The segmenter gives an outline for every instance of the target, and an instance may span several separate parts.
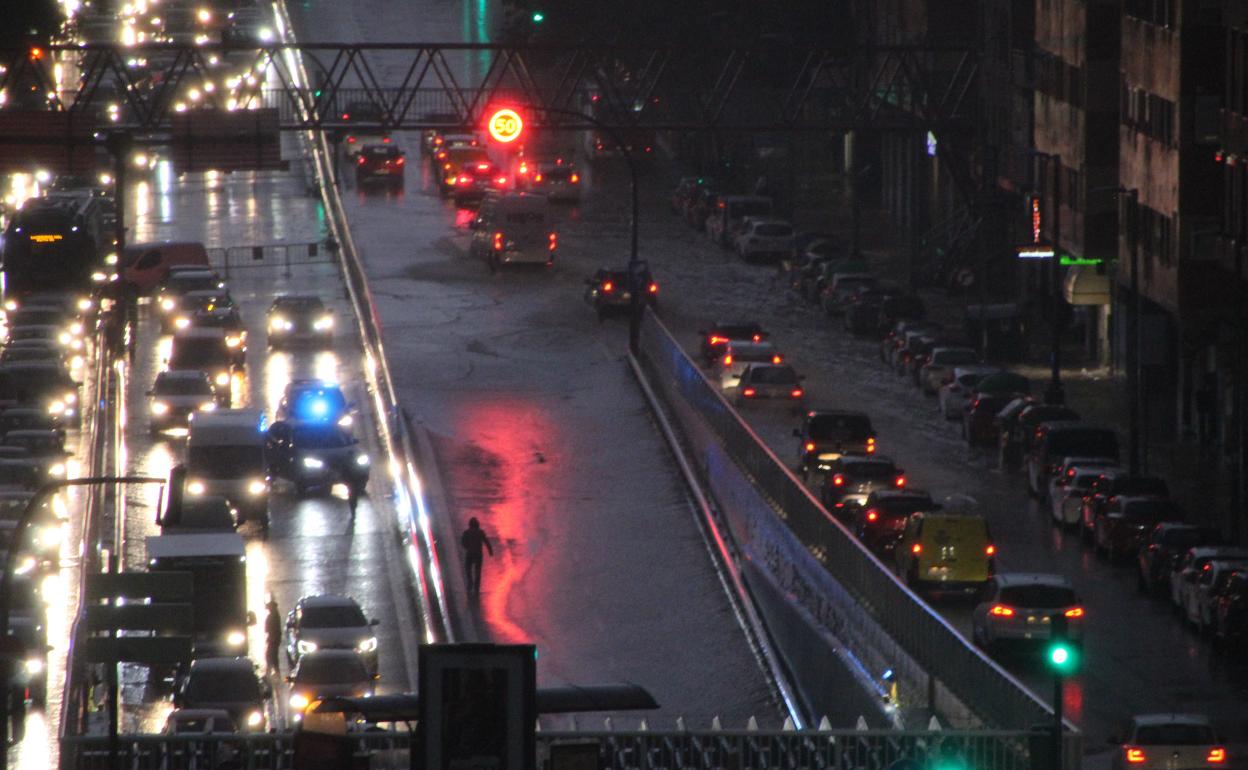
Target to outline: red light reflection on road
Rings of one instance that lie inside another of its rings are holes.
[[[531,552],[527,547],[507,548],[508,543],[525,544],[546,525],[537,506],[547,498],[550,470],[540,451],[557,443],[558,426],[548,413],[530,402],[496,402],[470,405],[460,422],[470,446],[456,454],[452,483],[460,530],[466,527],[469,517],[477,517],[496,548],[493,558],[486,557],[482,573],[481,608],[492,635],[497,642],[529,642],[533,636],[519,623],[536,617],[527,597],[541,597],[548,593],[542,586],[533,585],[533,577],[544,572],[532,570]]]
[[[458,229],[467,229],[476,215],[476,210],[464,208],[457,208],[455,215],[455,227]]]
[[[1064,718],[1079,725],[1083,720],[1084,695],[1081,678],[1067,679],[1063,686],[1063,699]]]

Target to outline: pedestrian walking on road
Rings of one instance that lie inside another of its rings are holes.
[[[477,519],[474,517],[469,519],[469,525],[461,537],[461,543],[465,552],[465,566],[467,586],[469,593],[474,595],[479,594],[483,556],[483,548],[493,557],[493,550],[489,539],[481,528]]]
[[[266,637],[266,666],[268,671],[272,673],[280,673],[279,652],[281,646],[283,627],[279,608],[274,598],[270,595],[266,605],[265,629]]]

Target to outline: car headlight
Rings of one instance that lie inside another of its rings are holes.
[[[37,540],[40,545],[52,547],[57,546],[64,540],[64,530],[62,526],[58,524],[46,526],[40,529],[37,536]]]
[[[248,727],[259,727],[263,722],[263,715],[259,710],[254,710],[247,715],[246,723]]]
[[[368,637],[360,642],[356,648],[356,652],[365,653],[376,651],[378,645],[378,641],[376,637]]]
[[[237,336],[227,336],[226,339],[226,343],[228,347],[232,348],[236,348],[240,346],[242,342],[241,337]]]
[[[84,329],[82,322],[75,322],[71,324],[69,331],[72,335],[79,336],[83,335]]]
[[[302,711],[308,707],[310,703],[310,699],[305,695],[301,693],[293,693],[290,698],[290,706],[297,711]]]
[[[77,395],[72,392],[67,392],[63,398],[63,401],[67,404],[71,404],[76,403],[77,399]]]
[[[36,675],[44,671],[45,665],[43,660],[39,658],[33,658],[25,660],[24,667],[27,674],[32,675]]]
[[[198,480],[193,480],[186,484],[185,488],[188,493],[196,496],[205,494],[206,488],[203,482]]]
[[[190,319],[184,316],[181,316],[175,319],[174,324],[175,328],[180,329],[185,329],[190,327],[191,323]]]
[[[172,298],[163,298],[160,302],[160,307],[163,311],[167,312],[171,312],[175,308],[176,304]]]
[[[281,330],[286,328],[287,320],[283,317],[279,316],[275,316],[270,319],[270,328],[276,330]]]
[[[72,337],[69,332],[63,331],[58,334],[58,341],[63,345],[67,345],[71,343]]]
[[[252,480],[248,486],[248,491],[250,495],[255,496],[263,495],[267,490],[267,484],[262,480]]]
[[[223,386],[230,384],[230,374],[227,372],[221,372],[216,375],[214,381],[216,385]]]
[[[302,655],[314,652],[319,648],[315,642],[304,640],[299,640],[296,645],[297,652]]]
[[[20,561],[14,570],[15,574],[24,575],[33,572],[36,566],[36,562],[33,556],[25,556]]]
[[[58,477],[63,477],[66,473],[66,465],[63,463],[56,463],[49,467],[49,474]]]
[[[304,457],[301,464],[306,468],[319,470],[323,468],[325,464],[321,459],[314,457]]]
[[[333,325],[333,319],[329,316],[324,316],[314,321],[313,328],[318,331],[325,331],[331,329]]]
[[[228,633],[226,637],[226,641],[229,646],[236,647],[240,647],[246,643],[246,635],[241,631],[235,630]]]
[[[168,404],[162,401],[155,401],[152,405],[151,410],[154,415],[163,415],[169,412],[170,408]]]
[[[66,405],[61,401],[57,400],[49,403],[48,410],[49,414],[54,415],[62,415],[66,410]]]
[[[80,298],[78,301],[77,306],[80,311],[86,311],[92,308],[94,303],[91,299],[87,298]]]
[[[212,401],[208,401],[203,403],[198,406],[198,410],[206,412],[213,411],[217,408],[216,403]]]
[[[368,455],[364,454],[357,455],[355,462],[357,466],[366,467],[370,464],[370,459]]]

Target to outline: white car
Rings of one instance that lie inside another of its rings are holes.
[[[989,375],[1001,371],[1000,367],[988,365],[955,366],[951,380],[940,386],[938,393],[938,408],[942,416],[947,420],[961,420],[966,406],[974,392],[974,387],[980,380]]]
[[[1217,559],[1248,559],[1248,548],[1229,546],[1198,546],[1190,549],[1178,560],[1170,575],[1170,597],[1174,606],[1181,610],[1184,606],[1183,593],[1185,585],[1197,581],[1205,564]]]
[[[932,349],[929,359],[918,371],[919,384],[926,395],[935,395],[941,386],[953,380],[953,372],[956,367],[969,366],[980,363],[979,353],[970,347],[952,347],[940,346]]]
[[[801,382],[805,378],[798,374],[788,364],[754,363],[746,366],[740,377],[734,403],[739,408],[750,406],[785,406],[798,413],[804,412],[806,403],[805,392]]]
[[[1248,559],[1215,559],[1205,563],[1196,575],[1196,579],[1185,581],[1180,587],[1183,615],[1188,622],[1202,631],[1210,626],[1213,619],[1213,605],[1216,600],[1218,592],[1223,589],[1230,574],[1248,568]]]
[[[1048,481],[1048,495],[1047,499],[1054,510],[1053,518],[1057,519],[1056,509],[1060,502],[1057,498],[1065,498],[1068,483],[1077,475],[1077,468],[1091,469],[1097,468],[1104,472],[1108,469],[1121,470],[1116,460],[1108,457],[1070,456],[1064,458]],[[1080,495],[1077,516],[1082,514],[1082,495]],[[1090,485],[1092,481],[1085,482]]]
[[[790,222],[777,219],[747,217],[743,222],[741,231],[735,236],[735,247],[738,255],[743,261],[750,262],[760,260],[774,263],[790,257],[793,247],[793,228]]]
[[[197,412],[214,410],[216,406],[213,383],[203,371],[196,369],[164,370],[157,375],[153,388],[147,392],[149,399],[150,431],[156,433],[175,428],[186,428],[191,415]]]
[[[1068,638],[1077,644],[1083,640],[1084,609],[1069,580],[1062,575],[1037,573],[1001,573],[989,579],[984,600],[973,611],[973,639],[976,644],[991,651],[1005,642],[1022,643],[1047,640],[1051,636],[1052,618],[1060,613],[1066,617]]]
[[[1050,486],[1051,515],[1054,523],[1066,527],[1074,527],[1080,523],[1082,515],[1084,497],[1093,486],[1093,482],[1106,472],[1107,466],[1096,464],[1087,465],[1077,464],[1068,467],[1065,473],[1057,477]]]
[[[1205,715],[1168,713],[1131,716],[1124,735],[1110,739],[1110,743],[1121,743],[1121,748],[1113,758],[1113,770],[1170,770],[1177,767],[1186,770],[1213,770],[1226,767],[1230,761],[1227,750],[1220,742],[1209,719]]]
[[[784,362],[782,356],[770,341],[762,340],[757,342],[732,341],[724,348],[724,352],[717,361],[715,374],[719,381],[722,389],[728,390],[737,386],[743,371],[750,363],[773,364],[780,364]]]

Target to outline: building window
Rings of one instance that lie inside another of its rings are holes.
[[[1173,102],[1157,95],[1138,88],[1132,88],[1124,81],[1122,85],[1121,98],[1121,114],[1123,124],[1167,146],[1174,146],[1174,128],[1175,106]]]
[[[1178,0],[1125,0],[1124,10],[1127,15],[1136,19],[1162,27],[1174,28],[1176,20],[1176,7]]]
[[[1156,260],[1160,265],[1168,267],[1173,264],[1173,219],[1149,207],[1141,205],[1138,212],[1138,222],[1141,252],[1147,256]]]

